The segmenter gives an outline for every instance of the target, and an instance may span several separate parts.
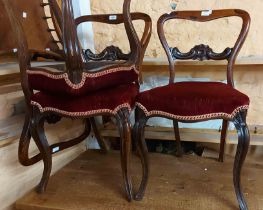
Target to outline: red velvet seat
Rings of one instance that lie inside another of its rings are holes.
[[[83,72],[81,82],[75,86],[69,79],[67,73],[62,73],[58,74],[58,72],[47,71],[39,70],[27,70],[28,77],[28,81],[32,89],[42,91],[48,92],[54,94],[63,94],[75,96],[80,95],[84,95],[93,91],[95,91],[116,86],[123,84],[127,84],[138,80],[138,73],[134,66],[129,66],[125,67],[120,67],[110,68],[100,71],[97,73],[89,73]]]
[[[137,105],[145,112],[146,116],[160,115],[178,120],[199,120],[223,117],[230,119],[232,119],[238,111],[248,109],[249,102],[249,98],[245,95],[229,85],[218,82],[177,82],[179,83],[170,84],[166,86],[156,88],[140,93],[137,99]]]
[[[96,114],[101,114],[105,113],[112,114],[116,114],[119,109],[123,108],[127,108],[131,110],[135,103],[135,99],[139,91],[138,85],[134,84],[129,84],[123,85],[117,87],[99,91],[88,94],[81,96],[72,96],[56,95],[48,94],[44,92],[39,92],[33,95],[31,99],[31,105],[38,107],[41,112],[50,111],[54,111],[63,115],[76,117],[79,116],[88,116]]]

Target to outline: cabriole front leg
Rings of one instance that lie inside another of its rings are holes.
[[[148,151],[147,146],[145,141],[144,132],[148,117],[147,119],[147,117],[142,110],[138,109],[138,117],[135,124],[134,129],[134,139],[132,139],[136,142],[137,146],[136,147],[138,151],[141,160],[142,166],[142,179],[139,188],[138,192],[135,194],[135,198],[134,199],[138,201],[142,200],[144,195],[145,191],[148,181],[149,170],[149,166]]]
[[[44,168],[41,180],[36,189],[37,193],[43,193],[46,189],[51,172],[52,166],[52,156],[50,148],[44,132],[44,125],[45,119],[37,109],[34,109],[33,113],[33,117],[31,119],[30,124],[31,122],[30,130],[33,138],[39,150],[43,160],[44,166]]]
[[[131,152],[131,127],[129,119],[130,115],[129,110],[126,108],[119,110],[116,117],[118,125],[120,136],[121,145],[120,149],[121,157],[121,164],[123,177],[125,188],[126,193],[127,195],[128,201],[132,201],[133,199],[132,183],[131,178],[130,160]]]
[[[244,163],[248,150],[250,141],[250,137],[249,130],[246,123],[246,111],[241,111],[243,112],[239,112],[233,120],[233,124],[234,123],[237,130],[238,136],[238,144],[235,159],[233,171],[233,178],[235,190],[240,209],[243,210],[248,210],[248,207],[245,198],[241,189],[241,183],[240,185],[242,167]]]

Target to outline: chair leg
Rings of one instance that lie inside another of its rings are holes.
[[[97,140],[102,152],[107,153],[108,149],[107,145],[104,140],[102,136],[101,136],[99,131],[94,117],[91,117],[90,120],[93,130],[95,136]]]
[[[34,140],[39,150],[43,160],[44,164],[44,168],[41,180],[36,189],[37,193],[43,193],[45,190],[47,186],[49,179],[51,171],[52,165],[52,156],[50,148],[44,132],[44,122],[45,120],[41,115],[38,110],[34,110],[34,114],[32,119],[31,120],[31,133]]]
[[[25,120],[22,132],[19,143],[18,155],[19,161],[23,166],[28,166],[32,165],[37,162],[41,159],[41,155],[39,154],[32,158],[29,158],[29,154],[28,154],[31,137],[30,128],[30,118],[28,114],[26,114]]]
[[[137,146],[137,150],[139,154],[141,160],[142,166],[142,179],[138,192],[135,194],[134,199],[137,201],[139,201],[143,199],[148,181],[149,171],[149,166],[148,151],[147,146],[145,140],[144,134],[145,126],[147,121],[147,117],[145,115],[143,111],[138,109],[138,117],[134,127],[134,139],[136,139]]]
[[[137,107],[136,106],[134,113],[135,118],[135,122],[134,126],[132,130],[132,150],[136,152],[137,155],[138,151],[138,148],[137,147],[138,145],[137,138],[138,140],[137,135],[138,130],[137,132],[136,122],[138,122],[139,118],[140,109]]]
[[[224,162],[224,156],[225,150],[226,140],[228,128],[229,122],[227,120],[223,120],[222,124],[222,128],[220,140],[220,148],[219,157],[218,161],[220,162]]]
[[[119,110],[116,116],[118,126],[120,134],[121,148],[120,147],[121,159],[121,164],[124,182],[126,194],[127,194],[128,201],[132,201],[133,199],[133,194],[131,176],[130,164],[131,148],[131,127],[129,119],[130,115],[129,112],[130,111],[126,108]]]
[[[233,121],[237,130],[238,136],[238,144],[235,159],[233,171],[233,180],[236,194],[240,209],[243,210],[248,210],[247,204],[245,200],[245,198],[241,190],[240,179],[241,171],[247,154],[250,141],[250,137],[249,130],[246,123],[246,112],[241,112],[236,115],[236,116]]]
[[[177,146],[176,150],[177,148],[176,155],[177,157],[181,157],[183,153],[181,145],[181,142],[179,130],[179,125],[177,120],[173,120],[174,131],[176,143],[176,148]]]

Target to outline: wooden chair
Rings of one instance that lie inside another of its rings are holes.
[[[137,98],[137,121],[135,125],[135,132],[140,152],[144,154],[144,177],[139,191],[136,195],[135,199],[142,199],[148,178],[148,164],[147,149],[144,139],[144,128],[148,119],[152,117],[162,117],[174,120],[176,125],[178,121],[189,123],[209,120],[214,119],[223,119],[225,122],[232,121],[237,129],[238,137],[238,143],[233,172],[234,185],[240,209],[247,210],[247,205],[240,186],[240,173],[248,150],[250,139],[249,131],[246,122],[246,116],[249,105],[249,97],[234,88],[233,69],[237,56],[248,34],[250,23],[250,16],[246,11],[234,9],[229,10],[215,10],[207,16],[202,16],[202,11],[179,11],[162,15],[158,21],[158,32],[160,40],[168,57],[170,70],[170,80],[168,85],[140,93]],[[233,16],[240,17],[243,21],[242,29],[233,48],[227,48],[221,53],[215,53],[209,46],[201,44],[196,46],[186,53],[182,53],[178,48],[170,48],[166,40],[163,27],[165,22],[172,19],[182,19],[201,22],[211,21],[220,18],[231,17]],[[177,59],[212,60],[227,60],[227,84],[216,82],[178,82],[174,83],[175,73],[175,62]]]
[[[19,160],[24,165],[31,165],[41,160],[44,162],[44,168],[41,180],[37,188],[37,192],[41,193],[45,191],[49,179],[52,166],[52,155],[60,151],[83,141],[88,135],[90,131],[90,118],[101,115],[112,116],[116,118],[121,138],[121,164],[125,189],[129,201],[133,199],[132,187],[130,169],[131,133],[129,118],[130,112],[135,103],[135,98],[139,92],[138,79],[138,72],[143,56],[139,39],[133,26],[130,14],[130,4],[131,0],[124,0],[123,9],[123,13],[124,23],[131,50],[128,60],[125,63],[102,67],[99,71],[91,72],[86,68],[83,62],[82,51],[79,44],[73,13],[72,0],[64,0],[62,7],[62,17],[60,22],[62,31],[62,40],[66,65],[65,69],[35,68],[31,67],[27,41],[21,25],[13,10],[9,0],[3,0],[4,5],[10,20],[12,23],[12,28],[19,46],[18,51],[18,55],[22,81],[22,86],[25,96],[27,111],[23,131],[20,141],[19,152]],[[85,120],[86,125],[83,134],[77,138],[50,146],[46,138],[44,130],[44,122],[57,122],[57,116],[71,118],[81,118]],[[41,153],[30,158],[27,153],[31,138],[31,134],[40,152]]]
[[[121,49],[117,46],[112,45],[105,48],[102,52],[97,54],[93,53],[90,49],[84,49],[82,46],[83,56],[85,59],[85,64],[84,62],[85,69],[96,69],[111,65],[117,64],[121,62],[126,62],[129,58],[129,54],[124,54]],[[75,23],[77,27],[81,24],[86,22],[99,23],[114,25],[124,24],[124,19],[123,14],[101,14],[99,15],[89,15],[81,16],[75,19]],[[142,54],[143,56],[149,43],[151,37],[152,27],[152,21],[149,15],[142,13],[131,13],[131,17],[132,21],[137,20],[144,20],[144,31],[140,41],[140,45],[142,50]],[[51,16],[46,18],[52,18],[54,25],[54,29],[58,35],[59,43],[63,44],[62,41],[62,13],[60,8],[56,0],[47,0],[49,1],[41,6],[52,8],[51,9]],[[93,129],[94,134],[102,151],[107,153],[108,147],[101,135],[95,121],[94,117],[90,118],[91,125]],[[139,81],[142,82],[141,63],[142,65],[143,57],[142,55],[139,67]],[[107,117],[104,117],[106,122]]]

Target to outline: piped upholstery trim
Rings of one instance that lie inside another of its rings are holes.
[[[108,113],[114,115],[116,115],[118,111],[122,109],[123,108],[127,108],[131,113],[131,107],[129,103],[125,103],[118,106],[113,110],[109,109],[101,109],[89,111],[83,112],[70,112],[66,111],[51,107],[47,107],[43,108],[38,102],[32,101],[31,100],[31,105],[36,106],[37,106],[41,113],[48,112],[54,112],[67,116],[73,117],[77,117],[90,116],[99,114],[104,113]]]
[[[53,79],[57,80],[64,79],[67,85],[71,87],[73,89],[79,89],[83,87],[87,78],[95,78],[107,75],[107,74],[119,72],[124,71],[129,71],[133,69],[138,75],[139,73],[140,72],[136,69],[135,65],[131,65],[133,66],[125,67],[121,67],[110,69],[109,69],[95,73],[91,73],[83,72],[81,82],[77,84],[73,84],[70,80],[67,73],[59,74],[54,74],[44,71],[39,71],[27,70],[27,74],[34,75],[42,75],[47,77]]]
[[[250,105],[247,105],[241,106],[237,108],[230,114],[221,112],[222,113],[214,113],[201,115],[191,116],[184,116],[176,115],[169,113],[157,110],[149,111],[140,103],[136,102],[136,106],[140,108],[145,114],[147,117],[156,116],[164,116],[172,119],[186,121],[191,121],[206,120],[218,118],[226,118],[230,120],[232,120],[236,115],[236,114],[242,110],[248,110],[249,106]]]

